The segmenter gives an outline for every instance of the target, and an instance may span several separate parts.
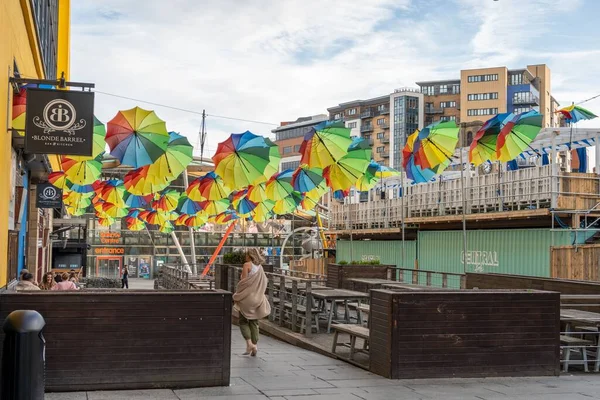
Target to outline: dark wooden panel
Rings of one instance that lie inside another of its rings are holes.
[[[560,294],[555,292],[498,290],[400,292],[374,289],[371,293],[372,308],[370,337],[371,342],[371,372],[395,379],[504,376],[559,375]],[[387,304],[391,304],[390,315],[382,316]],[[385,349],[389,349],[391,355],[386,365]]]
[[[525,276],[521,276],[498,274],[490,274],[466,273],[467,289],[475,288],[484,289],[533,289],[559,292],[563,294],[600,294],[600,283],[596,283],[584,281],[553,279]]]
[[[353,289],[353,283],[348,281],[348,279],[357,278],[388,279],[388,271],[396,266],[388,265],[351,265],[329,264],[327,274],[327,287],[340,288],[351,290]]]
[[[180,388],[229,385],[230,374],[231,318],[231,293],[222,291],[132,291],[123,292],[89,291],[76,293],[58,292],[4,293],[0,295],[0,317],[2,321],[11,311],[19,309],[34,309],[41,313],[47,322],[44,331],[46,342],[46,391],[77,391],[117,389]]]

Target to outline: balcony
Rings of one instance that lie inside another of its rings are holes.
[[[380,153],[380,155],[384,158],[388,158],[390,157],[389,152],[384,152],[386,153]]]
[[[425,107],[425,113],[428,114],[443,114],[444,110],[443,108]]]
[[[390,140],[389,136],[384,136],[379,140],[383,143],[386,144],[390,142]]]
[[[379,124],[378,123],[378,127],[381,129],[389,129],[389,123],[385,122],[387,123]]]
[[[513,98],[513,105],[540,105],[538,97],[532,95],[528,96],[515,98]]]
[[[361,132],[369,132],[373,131],[373,126],[369,124],[365,125],[362,125],[360,129]]]
[[[368,111],[364,111],[360,114],[360,118],[369,118],[374,116],[374,114],[372,110],[366,110]]]
[[[389,114],[390,110],[389,111],[389,107],[385,107],[385,108],[378,110],[379,115],[382,115]]]

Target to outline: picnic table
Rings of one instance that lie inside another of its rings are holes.
[[[441,288],[426,286],[411,284],[399,282],[389,282],[381,286],[382,289],[397,290],[415,291],[419,291],[430,290],[428,291],[437,290],[448,290],[448,288]]]
[[[352,290],[356,290],[360,287],[367,288],[364,291],[368,293],[370,289],[380,289],[383,285],[395,282],[387,279],[369,278],[351,278],[347,280],[352,283]]]
[[[574,309],[561,309],[560,314],[561,321],[566,323],[566,333],[560,335],[561,345],[565,345],[565,359],[563,371],[567,372],[570,363],[573,363],[570,360],[571,346],[581,351],[583,358],[584,370],[588,372],[587,348],[595,349],[595,353],[596,359],[594,365],[595,372],[600,372],[600,341],[598,337],[598,327],[600,327],[600,313],[585,311]],[[594,340],[584,340],[585,335],[592,335]],[[581,340],[571,335],[582,335]],[[580,325],[575,327],[575,331],[572,330],[574,324]]]
[[[337,315],[337,302],[342,301],[344,302],[345,312],[345,318],[343,322],[350,323],[348,316],[349,313],[348,308],[348,301],[357,302],[360,307],[361,301],[369,299],[369,294],[360,292],[342,289],[317,289],[312,291],[312,295],[314,299],[323,301],[325,304],[325,311],[327,303],[329,303],[329,308],[327,316],[327,333],[330,333],[332,322],[340,322],[333,319],[334,311]],[[360,317],[358,323],[361,324]]]
[[[591,326],[596,326],[600,325],[600,313],[598,313],[573,309],[561,309],[560,314],[560,319],[568,324],[576,323],[583,324],[587,324]]]

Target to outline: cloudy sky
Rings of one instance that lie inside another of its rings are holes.
[[[209,115],[207,146],[210,154],[229,133],[247,130],[266,135],[280,122],[307,115],[325,113],[327,108],[346,101],[383,95],[401,87],[414,87],[416,81],[459,77],[459,69],[494,66],[523,67],[528,64],[547,63],[552,71],[553,94],[564,106],[600,94],[600,43],[597,38],[597,17],[600,13],[600,0],[345,0],[218,0],[78,0],[72,2],[72,80],[96,82],[96,110],[99,118],[107,122],[118,110],[139,106],[155,110],[166,121],[169,129],[183,133],[196,146],[201,117],[195,114],[111,96],[100,92],[167,105],[200,113],[204,108]],[[600,98],[584,104],[592,110],[600,113]],[[264,122],[244,122],[216,117],[221,116]],[[590,122],[587,126],[599,126],[600,122]]]

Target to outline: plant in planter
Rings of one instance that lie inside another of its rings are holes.
[[[337,263],[340,265],[347,265],[348,263],[347,261],[343,260],[342,260]]]
[[[223,255],[223,263],[226,264],[244,264],[245,262],[245,256],[244,252],[240,251],[236,251],[228,253],[227,253]]]

